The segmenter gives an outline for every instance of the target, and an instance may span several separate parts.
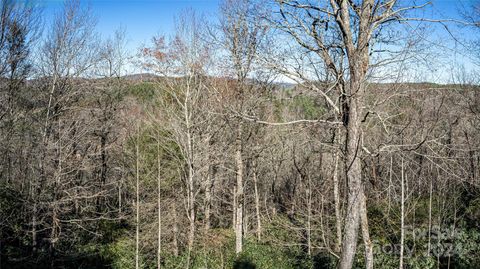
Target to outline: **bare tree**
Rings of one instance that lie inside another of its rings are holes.
[[[307,82],[306,86],[316,91],[323,96],[334,112],[340,114],[345,130],[345,149],[344,162],[346,177],[348,184],[347,202],[345,214],[344,230],[339,268],[351,268],[356,250],[359,226],[361,224],[366,253],[367,268],[373,268],[372,244],[369,237],[366,202],[361,163],[363,134],[361,126],[365,96],[368,91],[367,80],[372,50],[377,35],[382,34],[382,27],[394,21],[402,20],[406,11],[423,7],[424,5],[417,6],[399,7],[397,1],[388,2],[368,0],[355,2],[344,0],[315,3],[311,1],[276,1],[279,6],[279,15],[276,25],[291,36],[302,47],[317,57],[323,66],[323,80],[330,84],[326,89],[320,89],[313,83],[308,83],[310,76],[306,75],[297,76],[299,72],[292,71],[288,69],[284,70],[290,77],[298,78],[301,83]],[[332,88],[337,90],[338,102],[333,99],[331,93]]]
[[[75,79],[88,74],[92,69],[97,59],[96,54],[97,45],[94,34],[95,20],[91,16],[88,10],[82,8],[79,1],[70,1],[65,3],[63,8],[55,17],[52,28],[44,42],[39,58],[40,63],[39,68],[45,79],[45,87],[48,91],[42,135],[43,152],[39,159],[40,181],[35,183],[36,196],[50,197],[48,213],[51,219],[48,223],[50,234],[49,238],[51,255],[55,257],[57,243],[66,229],[60,227],[65,224],[78,224],[79,220],[75,217],[69,221],[63,220],[62,213],[70,210],[63,206],[73,200],[75,204],[82,197],[99,197],[103,191],[89,187],[84,187],[81,192],[75,191],[76,187],[74,182],[80,178],[65,175],[76,175],[65,171],[78,170],[85,168],[86,163],[84,158],[78,158],[80,141],[86,138],[86,128],[82,131],[80,127],[84,122],[75,116],[75,112],[82,113],[69,108],[74,101],[79,99],[80,81]],[[34,210],[33,216],[32,233],[36,233],[37,220],[39,210]],[[47,187],[52,189],[54,193],[43,193]],[[71,117],[64,117],[69,111]],[[55,259],[51,259],[53,267]],[[52,158],[50,163],[46,158]]]
[[[205,133],[202,129],[205,120],[202,100],[207,97],[208,88],[205,80],[206,68],[208,67],[209,55],[208,47],[202,41],[200,37],[201,33],[200,21],[193,12],[187,12],[178,18],[175,37],[167,45],[164,38],[154,38],[154,47],[142,50],[145,57],[144,66],[158,74],[163,76],[159,82],[168,95],[163,104],[165,109],[162,116],[166,119],[169,124],[168,129],[172,134],[174,141],[179,147],[184,158],[184,176],[186,183],[186,191],[187,217],[189,221],[187,268],[190,266],[190,257],[194,244],[197,218],[196,209],[196,199],[199,189],[201,171],[205,171],[202,160],[205,156],[201,149],[200,144]]]
[[[227,63],[227,76],[231,75],[235,82],[233,86],[233,95],[236,102],[229,103],[227,109],[237,113],[243,114],[249,111],[248,102],[246,94],[251,85],[248,85],[248,79],[253,78],[253,74],[255,67],[255,60],[260,46],[265,35],[265,28],[262,24],[258,7],[253,1],[243,0],[238,2],[226,1],[222,3],[220,25],[220,40],[221,46],[228,52]],[[244,193],[244,184],[245,169],[244,164],[245,128],[241,118],[235,119],[234,126],[236,135],[235,140],[235,159],[236,181],[234,199],[234,221],[233,226],[235,231],[236,239],[235,251],[238,255],[243,250],[244,222],[244,211],[245,206]]]

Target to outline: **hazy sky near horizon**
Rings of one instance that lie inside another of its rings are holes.
[[[183,11],[187,9],[192,9],[198,14],[203,14],[208,20],[214,20],[218,14],[219,5],[222,0],[82,0],[82,5],[90,5],[92,11],[98,19],[97,30],[102,37],[106,38],[113,35],[116,29],[122,28],[126,31],[128,43],[128,48],[131,52],[135,52],[142,44],[147,44],[151,41],[152,37],[159,34],[166,35],[173,33],[174,27],[174,17],[178,15]],[[459,19],[460,15],[459,10],[470,5],[473,0],[431,0],[432,4],[424,10],[422,16],[428,18],[440,18]],[[63,0],[38,0],[37,3],[43,8],[43,16],[47,26],[53,19],[54,14],[62,8],[63,4]],[[456,33],[462,38],[468,39],[473,34],[471,30],[459,28]],[[442,34],[446,40],[450,38],[447,32],[440,30],[436,37],[431,37],[437,40],[442,40]],[[418,5],[428,2],[428,0],[407,0],[404,2],[410,2]],[[451,40],[449,42],[445,41],[445,46],[453,47]],[[469,62],[464,59],[460,62]]]

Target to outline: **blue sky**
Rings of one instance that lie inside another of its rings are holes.
[[[220,0],[89,0],[84,0],[83,4],[90,5],[91,9],[98,19],[97,30],[103,37],[111,36],[115,31],[121,27],[126,30],[130,49],[135,49],[143,43],[148,43],[155,34],[165,34],[167,35],[173,31],[173,18],[184,10],[188,9],[192,9],[199,13],[203,13],[207,16],[212,17],[217,11]],[[52,19],[54,13],[62,7],[63,1],[59,0],[46,0],[42,1],[38,1],[43,8],[44,16],[47,25]]]
[[[129,50],[134,53],[142,44],[150,42],[152,37],[158,34],[169,35],[173,30],[173,18],[184,10],[190,8],[201,14],[203,13],[209,19],[213,19],[218,13],[218,6],[222,0],[82,0],[82,4],[89,4],[92,10],[98,19],[97,30],[104,38],[112,36],[116,29],[121,27],[126,30]],[[446,18],[459,19],[458,9],[463,5],[468,7],[472,0],[431,0],[432,5],[421,11],[422,17],[433,18]],[[52,21],[54,12],[62,8],[63,0],[36,0],[43,8],[46,25]],[[449,45],[445,40],[445,46],[452,46],[451,39],[441,26],[441,28],[436,37],[431,37],[437,40],[450,39]],[[468,39],[472,35],[470,30],[456,29],[458,35],[462,38]],[[399,3],[407,3],[422,4],[430,0],[404,0]],[[441,76],[446,76],[445,72],[441,72]],[[463,63],[468,61],[460,60]]]
[[[82,3],[87,3],[91,5],[93,11],[98,18],[98,23],[97,28],[102,36],[110,36],[117,28],[122,27],[126,29],[132,47],[148,41],[156,34],[167,34],[171,32],[173,27],[173,17],[178,14],[183,10],[191,8],[201,13],[205,13],[210,18],[214,17],[217,12],[220,0],[86,0]],[[427,9],[427,16],[449,17],[453,18],[458,16],[457,12],[459,0],[433,0],[433,6]],[[55,11],[61,8],[63,0],[36,0],[44,9],[44,15],[47,22],[50,21]],[[427,1],[417,1],[408,1],[409,2],[423,3]],[[464,0],[463,3],[468,3],[468,0]]]

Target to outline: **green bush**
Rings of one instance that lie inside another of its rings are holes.
[[[150,102],[155,99],[156,92],[156,88],[155,84],[146,82],[141,82],[143,83],[134,84],[129,86],[127,92],[143,102],[146,103]]]

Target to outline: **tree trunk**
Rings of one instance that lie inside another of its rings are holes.
[[[191,127],[191,113],[189,105],[190,92],[187,88],[187,91],[184,104],[184,117],[186,128],[187,150],[187,154],[186,158],[188,169],[188,179],[187,177],[188,190],[187,197],[189,226],[188,241],[188,245],[187,268],[191,267],[190,266],[190,261],[191,253],[193,249],[194,240],[195,236],[195,222],[196,218],[195,209],[194,172],[194,160],[193,137]]]
[[[35,255],[37,251],[37,211],[38,213],[37,205],[36,194],[37,190],[35,189],[37,188],[36,186],[32,186],[32,198],[33,202],[32,215],[32,253]]]
[[[232,228],[235,232],[236,228],[236,221],[237,203],[237,188],[235,184],[233,187],[233,197],[232,214]]]
[[[139,261],[139,227],[140,223],[139,216],[139,211],[140,207],[139,202],[139,144],[138,146],[139,141],[137,141],[136,148],[136,200],[135,205],[136,217],[135,221],[136,225],[135,246],[135,268],[138,269],[140,268]]]
[[[50,247],[51,263],[51,267],[54,268],[55,257],[56,253],[56,244],[59,239],[59,227],[60,223],[58,214],[59,212],[59,194],[60,182],[62,171],[62,144],[58,133],[55,134],[55,139],[57,142],[56,157],[54,178],[53,192],[52,211],[52,218],[50,238]],[[56,121],[58,122],[58,129],[62,128],[60,127],[60,121]]]
[[[367,210],[366,203],[366,197],[364,191],[362,193],[362,200],[360,206],[360,215],[361,221],[362,237],[364,242],[365,250],[365,258],[366,268],[369,269],[373,269],[373,245],[370,238],[369,229]]]
[[[211,216],[212,196],[212,191],[216,174],[216,168],[214,165],[210,165],[208,169],[207,181],[205,189],[205,231],[209,231],[211,227],[211,221],[210,214]]]
[[[347,121],[345,168],[346,174],[348,195],[344,231],[344,235],[342,243],[342,250],[339,269],[348,269],[352,268],[353,263],[357,246],[360,212],[360,206],[363,193],[361,172],[361,162],[357,155],[361,152],[359,146],[361,136],[360,131],[360,108],[358,96],[353,97],[355,98],[350,97],[348,115]],[[351,81],[350,92],[359,92],[360,88],[360,81]]]
[[[429,200],[429,208],[428,227],[428,235],[427,252],[427,256],[430,256],[431,250],[431,246],[432,222],[432,214],[433,190],[433,177],[430,177]]]
[[[311,256],[312,252],[311,236],[311,232],[312,204],[312,198],[311,181],[311,177],[307,175],[308,179],[306,192],[307,198],[307,250],[308,256]]]
[[[254,162],[253,167],[253,179],[254,183],[255,201],[255,205],[256,217],[257,225],[256,230],[257,240],[260,241],[261,239],[261,224],[260,205],[260,199],[258,189],[257,175],[256,166],[256,162]]]
[[[178,219],[176,206],[175,199],[172,203],[173,219],[173,254],[176,258],[179,254],[178,237]]]
[[[335,161],[333,178],[334,196],[335,209],[336,229],[336,237],[335,250],[338,254],[340,251],[342,239],[342,220],[340,206],[339,180],[338,179],[338,153],[335,153]]]
[[[122,168],[121,173],[121,177],[118,183],[118,207],[119,217],[121,217],[122,213],[122,186],[124,181],[125,169],[125,152],[123,155]]]
[[[188,245],[188,249],[187,268],[190,268],[190,263],[191,253],[193,249],[194,240],[195,236],[195,206],[194,191],[193,164],[189,162],[188,181],[188,197],[189,215],[188,220],[189,218],[189,224]]]
[[[101,171],[100,175],[102,187],[103,188],[106,182],[107,174],[107,152],[106,147],[107,139],[107,135],[106,133],[102,133],[101,138]]]
[[[235,232],[236,238],[235,251],[237,255],[242,252],[243,246],[243,198],[244,200],[243,193],[243,167],[242,144],[242,127],[243,129],[242,123],[239,123],[237,132],[236,145],[236,151],[235,158],[237,170],[236,177],[236,211]]]
[[[157,220],[158,224],[157,228],[158,232],[157,237],[157,269],[161,269],[161,211],[161,175],[160,154],[160,142],[158,139],[157,144]]]
[[[401,170],[401,227],[400,248],[400,254],[399,269],[403,269],[404,251],[404,226],[405,210],[404,206],[405,202],[405,185],[404,170],[404,166],[403,159],[402,157]]]

